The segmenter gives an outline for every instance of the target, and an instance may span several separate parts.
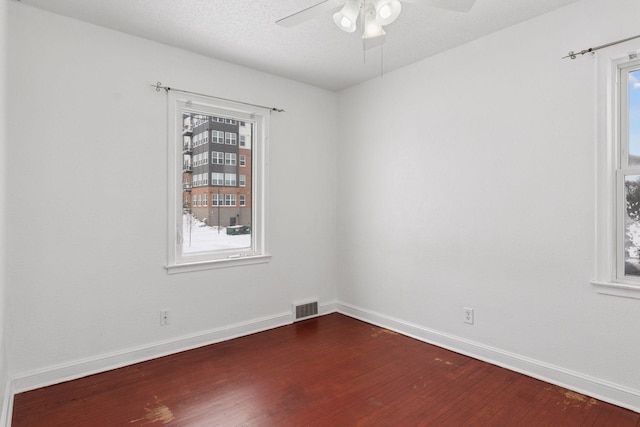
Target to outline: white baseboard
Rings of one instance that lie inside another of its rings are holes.
[[[12,390],[10,381],[6,381],[4,393],[3,398],[2,407],[0,415],[0,426],[5,427],[10,427],[12,419],[13,399],[14,394]]]
[[[291,312],[286,312],[250,320],[202,332],[179,337],[142,346],[74,361],[29,372],[12,377],[9,382],[9,396],[26,391],[102,372],[188,350],[248,335],[293,323],[293,316]],[[324,315],[336,312],[336,301],[331,301],[319,304],[319,314]]]
[[[409,322],[339,301],[336,305],[337,312],[399,333],[425,342],[499,366],[512,370],[543,381],[563,387],[636,412],[640,412],[640,391],[592,377],[573,371],[469,340],[431,329]]]
[[[30,372],[10,378],[12,393],[18,393],[102,372],[137,363],[220,342],[263,331],[292,323],[291,313],[287,312],[230,325],[147,345],[92,357],[42,369]]]
[[[476,342],[444,333],[409,322],[342,302],[333,301],[319,305],[320,316],[337,312],[402,334],[447,349],[545,381],[640,413],[640,391],[615,384]],[[13,377],[7,382],[0,418],[0,427],[10,427],[14,394],[86,376],[227,340],[283,326],[293,322],[292,313],[287,312],[259,318],[169,340],[75,361],[30,372]]]

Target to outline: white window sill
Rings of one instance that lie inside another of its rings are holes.
[[[597,292],[601,294],[623,297],[629,298],[640,299],[640,286],[609,282],[591,281],[591,284],[595,287]]]
[[[248,256],[236,258],[214,260],[190,263],[186,264],[179,264],[166,266],[167,272],[169,274],[173,274],[190,272],[221,268],[241,266],[264,263],[268,263],[271,259],[271,255],[258,255],[254,256]]]

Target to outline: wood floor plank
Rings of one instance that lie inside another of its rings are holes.
[[[16,395],[13,410],[13,427],[136,426],[171,425],[188,427],[201,426],[471,426],[640,426],[640,414],[603,402],[338,314],[326,316],[149,361]]]

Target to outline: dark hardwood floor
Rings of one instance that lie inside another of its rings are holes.
[[[158,425],[191,426],[555,426],[640,426],[640,414],[467,357],[337,314],[326,316],[60,384],[15,395],[12,426],[149,426]]]

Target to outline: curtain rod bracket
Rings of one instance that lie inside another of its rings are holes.
[[[167,92],[168,92],[172,89],[169,87],[164,87],[161,82],[157,82],[156,85],[151,85],[156,88],[156,92],[158,92],[162,89],[163,89]]]

